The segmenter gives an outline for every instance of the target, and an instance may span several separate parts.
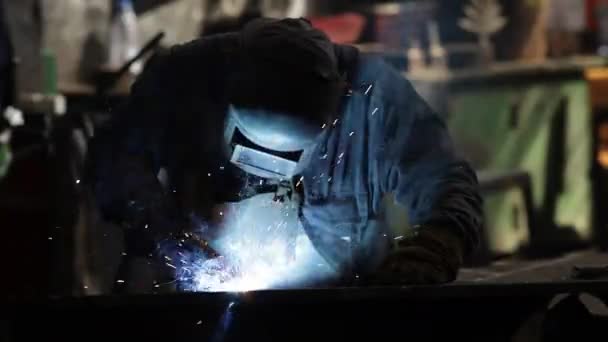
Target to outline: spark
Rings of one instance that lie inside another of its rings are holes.
[[[88,286],[84,285],[83,287],[84,289],[88,289]]]
[[[149,225],[147,224],[145,224],[144,229],[148,229]]]
[[[160,288],[160,285],[159,284],[155,284],[154,287],[155,288]]]
[[[375,108],[372,112],[371,116],[372,115],[373,116],[378,112],[379,108]]]
[[[200,320],[195,324],[200,325],[202,324],[202,320]]]
[[[115,282],[120,283],[125,283],[125,281],[123,280],[118,280]]]
[[[336,119],[334,120],[332,125],[335,126],[336,126],[339,121],[339,119]]]
[[[372,85],[371,83],[365,92],[365,95],[369,95],[368,94],[372,88],[373,87],[373,83]]]
[[[328,183],[330,183],[332,181],[333,177],[329,177],[328,179]]]
[[[127,253],[123,252],[122,251],[122,256],[127,256]]]
[[[53,238],[52,237],[48,237],[48,240],[53,240]]]
[[[166,265],[174,269],[177,269],[174,265],[167,263],[166,264]]]
[[[327,127],[327,124],[324,123],[321,128],[324,129]]]
[[[263,185],[263,180],[260,180],[259,183],[259,185]]]
[[[350,135],[351,137],[356,133],[353,131],[349,133],[349,137]]]
[[[170,257],[166,256],[163,257],[168,261],[172,261],[172,259]]]
[[[323,160],[327,159],[328,158],[328,154],[327,153],[325,154],[320,158]]]
[[[210,173],[208,173],[208,177],[211,177],[213,175]]]
[[[224,166],[220,166],[220,168],[219,169],[223,171],[224,169],[225,171],[225,167]]]
[[[337,157],[340,159],[342,159],[344,156],[344,152],[343,152]]]
[[[401,240],[405,237],[403,236],[398,236],[393,239],[397,241],[400,240]]]
[[[77,179],[76,182],[76,184],[80,184],[81,181],[79,180],[81,179]]]
[[[347,242],[350,242],[351,241],[351,237],[346,236],[342,236],[344,237],[341,237],[341,239]]]
[[[224,213],[220,211],[219,214],[220,216],[224,216]]]

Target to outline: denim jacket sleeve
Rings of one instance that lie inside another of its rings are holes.
[[[172,93],[174,78],[171,74],[169,55],[155,56],[148,64],[145,70],[131,88],[131,94],[126,104],[112,113],[112,117],[107,124],[98,129],[92,142],[87,164],[87,183],[105,220],[140,228],[145,227],[150,238],[155,239],[158,232],[154,228],[166,227],[167,220],[174,218],[168,212],[174,212],[174,205],[156,177],[162,157],[164,132],[167,126],[170,101],[173,97]]]
[[[457,155],[444,122],[419,96],[409,82],[395,71],[389,71],[389,82],[391,89],[387,91],[387,116],[385,120],[385,137],[387,156],[385,163],[384,190],[394,193],[397,201],[407,207],[411,226],[436,226],[453,230],[465,243],[465,252],[470,253],[478,244],[482,215],[481,211],[482,201],[478,191],[477,177],[469,164]]]
[[[214,88],[217,79],[225,74],[224,52],[233,46],[236,35],[220,35],[213,38],[200,39],[172,47],[169,52],[157,55],[148,62],[144,71],[133,85],[127,103],[121,108],[114,112],[109,124],[97,132],[89,155],[88,180],[102,214],[108,220],[145,228],[144,234],[156,242],[186,227],[187,220],[180,211],[173,190],[175,175],[171,175],[171,167],[179,163],[190,149],[197,147],[196,142],[183,146],[178,143],[194,137],[190,129],[196,129],[198,125],[191,125],[183,131],[193,117],[197,117],[208,105],[208,95]],[[161,168],[166,168],[170,189],[164,189],[156,177]],[[180,136],[181,140],[177,141],[175,136]]]

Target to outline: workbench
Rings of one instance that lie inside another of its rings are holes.
[[[597,250],[590,249],[567,253],[558,257],[535,259],[531,259],[518,256],[514,256],[497,260],[487,266],[471,268],[465,268],[460,271],[458,282],[463,283],[477,283],[484,284],[488,283],[505,284],[521,283],[523,284],[532,282],[537,283],[548,283],[564,281],[569,279],[575,266],[584,266],[601,267],[608,266],[608,253],[601,252]]]
[[[608,282],[585,282],[526,283],[512,284],[479,284],[461,283],[437,287],[352,288],[263,291],[244,293],[187,294],[156,296],[71,298],[2,307],[10,313],[10,319],[4,321],[9,341],[33,340],[34,333],[42,333],[47,340],[80,340],[189,341],[438,341],[442,340],[491,341],[511,341],[513,336],[558,333],[565,339],[594,332],[607,334],[601,327],[608,323],[604,317],[579,314],[577,306],[566,307],[564,311],[555,309],[541,317],[548,317],[539,324],[538,315],[543,313],[550,304],[566,294],[590,293],[599,298],[608,296]],[[577,314],[572,319],[550,318],[557,315]],[[551,328],[557,323],[561,329],[545,329],[548,323]],[[562,306],[573,305],[563,300]]]
[[[103,296],[18,300],[0,304],[0,336],[6,337],[3,341],[30,341],[40,332],[47,340],[142,341],[405,341],[411,340],[432,341],[450,340],[483,341],[542,341],[531,338],[540,334],[563,338],[544,341],[571,340],[594,333],[599,335],[598,341],[605,341],[608,323],[608,307],[600,301],[608,302],[608,279],[580,281],[568,279],[572,266],[604,266],[608,255],[589,250],[566,255],[558,259],[530,261],[513,259],[500,261],[489,267],[462,270],[459,280],[451,285],[422,287],[332,288],[257,291],[237,293],[197,293],[139,296]]]

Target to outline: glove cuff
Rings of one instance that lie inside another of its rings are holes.
[[[463,263],[464,248],[465,244],[462,238],[457,234],[444,227],[428,226],[418,226],[414,228],[413,235],[409,238],[402,240],[398,242],[398,247],[417,246],[425,248],[441,259],[443,265],[453,277],[455,279],[459,270]]]

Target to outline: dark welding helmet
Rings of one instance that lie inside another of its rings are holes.
[[[267,178],[288,179],[299,173],[307,166],[325,125],[336,117],[344,89],[344,83],[338,69],[334,46],[324,34],[310,26],[308,22],[302,19],[265,20],[251,22],[241,34],[239,61],[229,83],[230,105],[228,110],[224,134],[226,152],[232,163],[248,173]]]
[[[301,172],[308,164],[323,131],[325,123],[311,119],[259,109],[238,108],[231,105],[228,111],[224,140],[231,162],[246,172],[264,178],[288,179]]]

